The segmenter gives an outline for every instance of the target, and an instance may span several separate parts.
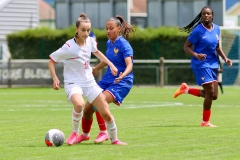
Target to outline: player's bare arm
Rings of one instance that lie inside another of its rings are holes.
[[[106,66],[107,66],[107,63],[106,63],[102,61],[94,67],[92,67],[93,73],[94,76],[98,75],[99,70],[100,70]]]
[[[59,90],[60,88],[59,84],[60,86],[60,82],[56,74],[55,69],[55,63],[50,59],[48,63],[48,65],[50,72],[51,75],[53,80],[53,87],[55,90]]]
[[[192,47],[192,43],[187,40],[186,41],[184,45],[184,48],[183,48],[185,52],[196,58],[200,60],[202,60],[206,59],[206,54],[200,53],[196,53],[192,50],[191,45]]]
[[[216,52],[218,53],[218,56],[219,54],[222,58],[228,65],[230,68],[232,66],[232,62],[231,59],[227,58],[223,51],[222,50],[219,45],[219,42],[216,48]]]
[[[116,78],[114,82],[114,83],[118,83],[127,75],[132,71],[133,64],[132,61],[132,57],[126,57],[125,59],[126,67],[125,71],[120,73],[119,75],[120,76]]]
[[[102,52],[98,51],[97,52],[93,52],[93,53],[96,57],[102,61],[103,61],[108,64],[110,68],[113,75],[116,76],[118,72],[118,69],[114,66],[112,62],[110,62]]]

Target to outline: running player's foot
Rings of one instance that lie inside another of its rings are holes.
[[[78,133],[76,132],[72,132],[70,136],[68,137],[67,142],[68,145],[72,145],[72,144],[76,143],[76,140],[78,136]]]
[[[113,142],[110,144],[117,145],[126,145],[128,144],[119,140],[117,140]]]
[[[82,133],[81,135],[77,137],[76,142],[77,143],[81,143],[82,141],[86,141],[90,139],[90,136],[84,136]]]
[[[176,90],[174,94],[174,98],[176,98],[180,95],[186,92],[189,88],[187,84],[186,83],[182,83],[179,88],[179,89]]]
[[[94,141],[95,144],[98,144],[103,143],[103,142],[108,140],[108,134],[104,132],[100,132],[97,137]]]
[[[206,127],[218,127],[212,124],[208,121],[206,122],[202,121],[201,125],[199,126]]]

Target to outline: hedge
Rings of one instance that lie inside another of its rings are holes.
[[[134,51],[134,59],[159,59],[159,57],[163,57],[166,59],[190,59],[190,56],[183,51],[183,46],[188,35],[188,33],[180,32],[178,27],[160,27],[158,28],[144,28],[146,29],[136,28],[136,33],[132,35],[129,41]],[[38,28],[25,30],[20,32],[7,35],[8,46],[13,59],[48,59],[50,54],[54,51],[61,47],[66,41],[74,36],[75,32],[75,26],[71,26],[67,28],[62,30],[57,29],[43,28]],[[134,70],[136,84],[156,84],[156,75],[154,70],[149,70],[143,68],[140,70]],[[105,30],[93,29],[95,35],[96,35],[98,43],[98,49],[104,53],[106,49],[106,44],[107,38]],[[169,82],[174,84],[179,83],[179,77],[184,73],[181,73],[177,70],[173,70],[168,72]],[[192,80],[193,78],[191,70],[185,70],[184,75],[187,75],[187,80]]]

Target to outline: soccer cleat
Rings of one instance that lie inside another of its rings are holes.
[[[186,92],[189,88],[187,84],[186,83],[182,83],[179,88],[179,89],[176,90],[174,94],[174,98],[176,98],[180,95],[184,93],[186,93]]]
[[[68,145],[72,145],[72,144],[76,143],[76,140],[78,136],[78,133],[76,132],[72,132],[70,136],[68,137],[67,142]]]
[[[205,127],[218,127],[212,124],[208,121],[209,122],[205,122],[203,121],[200,126]]]
[[[104,132],[100,132],[97,137],[94,141],[95,144],[98,144],[103,143],[103,142],[108,140],[108,134]]]
[[[82,141],[86,141],[90,139],[90,136],[84,136],[82,133],[81,135],[77,137],[76,142],[77,143],[81,143]]]
[[[117,145],[126,145],[128,144],[119,140],[117,140],[113,142],[110,144]]]

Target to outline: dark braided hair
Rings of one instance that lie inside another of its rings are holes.
[[[179,30],[185,32],[189,33],[199,24],[202,22],[202,11],[207,8],[210,9],[211,9],[212,13],[212,15],[214,15],[213,10],[208,6],[204,6],[206,7],[203,7],[201,11],[195,18],[191,23],[184,27]]]
[[[109,19],[109,21],[113,21],[118,25],[116,26],[120,26],[121,28],[121,33],[123,37],[127,40],[129,39],[130,35],[131,32],[135,32],[134,27],[127,23],[121,16],[117,15],[116,17],[113,17]]]

